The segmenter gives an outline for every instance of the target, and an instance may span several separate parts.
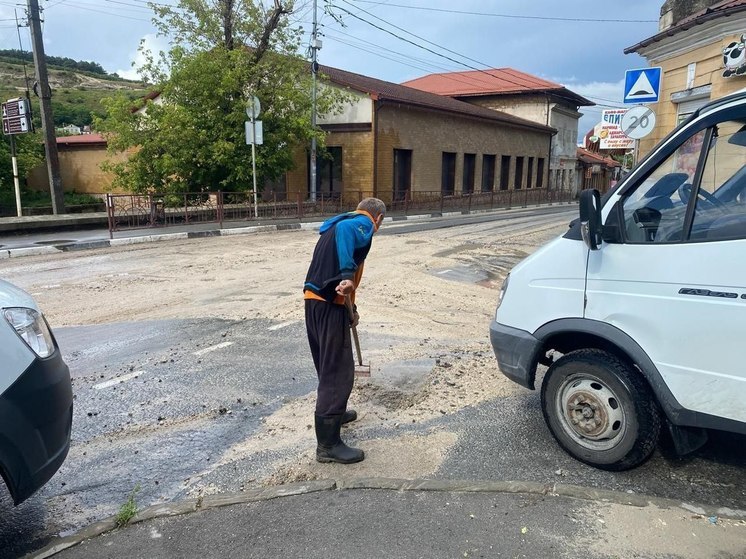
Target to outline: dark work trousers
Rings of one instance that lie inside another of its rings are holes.
[[[326,417],[344,413],[352,390],[354,379],[354,360],[352,352],[349,315],[346,306],[315,300],[305,300],[305,318],[308,339],[318,378],[317,401],[315,411],[316,415]]]

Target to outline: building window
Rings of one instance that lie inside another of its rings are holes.
[[[343,184],[342,147],[337,147],[327,146],[324,151],[317,154],[316,161],[316,191],[318,195],[324,198],[339,198],[344,189]],[[309,194],[310,192],[310,163],[309,165]]]
[[[527,181],[527,188],[532,188],[533,186],[533,179],[534,161],[534,157],[530,157],[528,158]]]
[[[536,181],[537,188],[543,188],[544,166],[544,158],[538,158],[537,165],[537,183]]]
[[[464,161],[462,191],[464,194],[474,192],[476,160],[476,154],[464,153]]]
[[[394,178],[393,182],[394,188],[394,201],[405,200],[411,187],[412,151],[413,150],[394,149]]]
[[[517,190],[522,188],[523,183],[524,161],[524,157],[518,156],[516,159],[516,168],[515,175],[514,188]]]
[[[442,170],[441,189],[442,195],[446,196],[453,195],[455,191],[456,154],[451,152],[442,152]]]
[[[502,156],[501,159],[500,182],[500,190],[507,190],[509,187],[509,178],[510,172],[511,156]]]
[[[483,155],[481,192],[489,192],[493,190],[494,186],[495,173],[496,159],[496,155]]]

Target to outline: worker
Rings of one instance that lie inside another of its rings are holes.
[[[385,203],[377,198],[364,198],[354,211],[338,215],[323,222],[304,285],[305,316],[308,339],[318,379],[318,386],[315,413],[315,430],[317,441],[316,459],[320,462],[353,463],[364,460],[364,451],[350,447],[343,443],[340,436],[341,425],[357,419],[357,412],[346,407],[353,387],[355,365],[352,352],[350,327],[357,324],[359,317],[354,300],[355,291],[360,282],[364,262],[371,247],[372,237],[382,223],[386,209]],[[351,297],[352,317],[345,303],[345,297]]]

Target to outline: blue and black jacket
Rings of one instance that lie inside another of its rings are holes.
[[[320,234],[306,278],[304,288],[307,298],[315,299],[320,298],[328,302],[344,302],[338,299],[335,289],[341,280],[352,279],[357,287],[362,270],[363,263],[371,247],[373,235],[376,231],[374,220],[368,212],[358,210],[338,215],[324,222],[319,230]]]

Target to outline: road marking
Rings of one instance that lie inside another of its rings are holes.
[[[288,321],[269,327],[268,330],[273,331],[281,329],[291,325],[294,324],[294,321]]]
[[[104,389],[133,379],[138,377],[147,371],[142,370],[126,374],[107,381],[102,382],[94,385],[93,388],[97,390]]]
[[[204,348],[193,353],[193,355],[198,356],[198,357],[217,350],[226,347],[233,345],[233,342],[224,342],[219,344],[218,344]]]

